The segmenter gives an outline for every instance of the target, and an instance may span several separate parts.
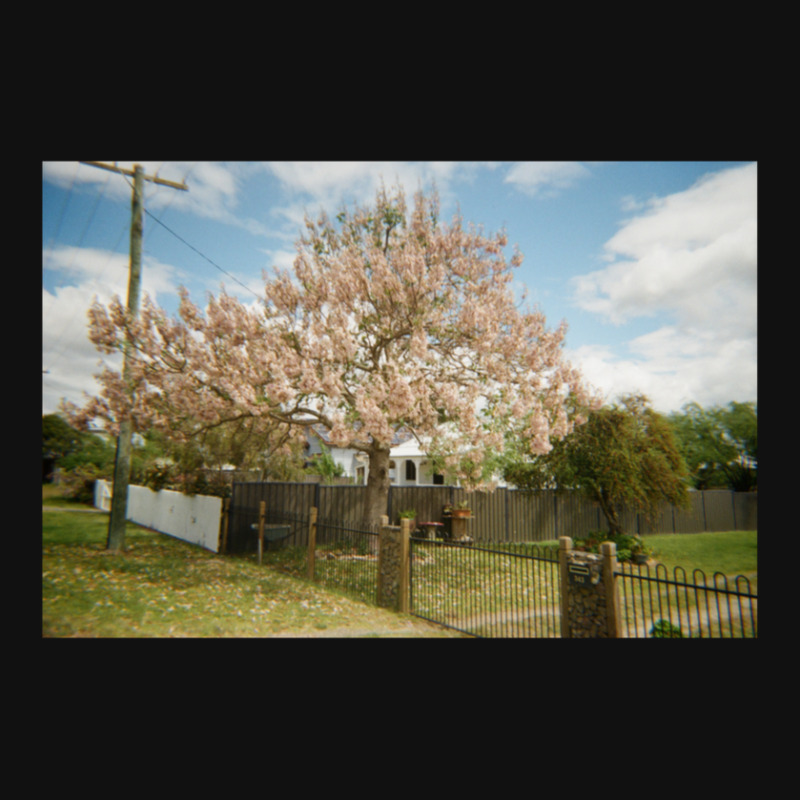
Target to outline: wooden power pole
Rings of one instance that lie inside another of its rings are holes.
[[[189,190],[185,185],[145,175],[141,165],[134,165],[133,171],[98,162],[80,162],[133,177],[132,217],[130,239],[130,261],[127,306],[128,313],[134,318],[138,317],[141,276],[141,260],[143,225],[143,186],[145,180],[183,190]],[[107,550],[118,552],[123,551],[127,513],[127,499],[130,476],[132,439],[132,421],[129,415],[121,420],[117,441],[112,498],[107,541]],[[123,352],[123,381],[127,385],[130,379],[130,368],[129,361],[131,342],[126,339]]]

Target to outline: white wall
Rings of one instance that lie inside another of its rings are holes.
[[[141,486],[128,486],[127,519],[135,523],[201,546],[214,552],[218,552],[222,498],[197,495],[190,497],[174,491],[164,490],[157,492]],[[95,487],[95,506],[104,510],[110,510],[111,485],[107,482],[98,480]]]

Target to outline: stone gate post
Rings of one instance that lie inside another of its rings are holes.
[[[378,569],[378,594],[377,601],[379,606],[408,614],[409,608],[409,544],[411,521],[403,518],[400,526],[382,525],[379,536]]]
[[[562,638],[617,638],[619,634],[619,604],[614,575],[616,567],[616,545],[612,542],[602,542],[600,554],[589,553],[572,550],[572,538],[561,536],[559,549],[562,632]]]

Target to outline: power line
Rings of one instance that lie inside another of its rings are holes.
[[[260,300],[263,298],[233,275],[218,265],[196,248],[167,226],[160,220],[151,213],[145,209],[145,214],[165,229],[176,238],[221,272],[226,275]]]

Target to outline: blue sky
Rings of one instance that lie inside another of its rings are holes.
[[[345,205],[371,203],[379,186],[403,185],[410,200],[418,187],[438,187],[444,220],[456,213],[492,232],[505,228],[509,238],[508,257],[516,244],[525,257],[516,274],[515,290],[544,312],[551,328],[564,319],[568,324],[566,356],[610,402],[632,390],[645,393],[657,410],[667,413],[693,401],[703,406],[757,400],[757,164],[749,162],[141,162],[146,174],[187,184],[186,192],[146,181],[142,289],[171,313],[177,308],[177,287],[186,286],[197,304],[221,289],[251,304],[261,292],[263,270],[291,265],[304,214],[326,209],[332,217]],[[43,162],[42,207],[43,414],[55,412],[62,396],[77,403],[98,390],[93,378],[102,357],[88,340],[86,312],[94,297],[106,302],[115,294],[127,298],[132,179],[79,162]],[[116,162],[129,169],[134,162]]]

